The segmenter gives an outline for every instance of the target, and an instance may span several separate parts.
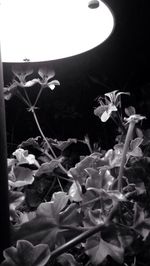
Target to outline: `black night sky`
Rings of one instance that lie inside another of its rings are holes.
[[[43,93],[38,104],[39,108],[37,115],[46,136],[59,139],[60,140],[73,137],[82,139],[87,133],[92,141],[98,141],[105,146],[111,146],[114,140],[115,132],[115,127],[111,121],[106,124],[102,124],[98,118],[93,115],[93,111],[96,104],[96,97],[104,93],[117,89],[121,91],[131,91],[131,97],[124,96],[124,105],[128,105],[133,104],[136,108],[138,113],[148,116],[150,109],[150,70],[149,66],[150,62],[150,43],[149,39],[150,33],[150,8],[147,6],[149,1],[129,0],[106,0],[105,2],[112,10],[115,20],[115,27],[111,36],[102,44],[94,49],[83,54],[68,58],[50,62],[29,64],[33,66],[35,77],[38,69],[44,64],[55,70],[55,78],[59,80],[61,84],[53,91],[46,89]],[[20,142],[30,137],[37,137],[39,133],[34,122],[31,113],[26,112],[26,106],[13,97],[10,101],[6,102],[7,129],[8,151],[12,151]],[[4,63],[4,77],[5,85],[8,85],[12,77],[11,72],[12,64]],[[148,127],[149,120],[148,118],[143,126]],[[31,96],[34,97],[34,90]]]

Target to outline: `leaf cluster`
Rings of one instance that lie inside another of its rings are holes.
[[[70,139],[64,141],[43,137],[31,138],[21,143],[8,160],[9,194],[11,231],[12,246],[4,251],[4,260],[1,265],[15,266],[70,265],[68,266],[91,265],[120,265],[125,266],[146,265],[150,258],[147,252],[143,258],[141,254],[150,249],[150,189],[150,157],[146,155],[146,149],[149,142],[143,135],[138,134],[131,140],[127,151],[125,155],[125,162],[122,180],[122,190],[118,189],[118,174],[122,160],[124,149],[124,145],[123,138],[111,149],[102,152],[100,147],[95,151],[91,146],[87,135],[84,140]],[[89,150],[89,154],[80,157],[78,162],[72,165],[66,164],[65,151],[69,146],[79,142],[85,143]],[[102,113],[97,115],[106,120],[120,107],[120,95],[124,93],[113,92],[105,95],[105,104],[108,108],[104,108]],[[49,84],[49,78],[52,78],[54,74],[50,73],[44,74],[38,71],[44,85]],[[15,75],[25,87],[28,83],[23,82],[26,76],[15,73]],[[49,146],[53,148],[56,156],[52,157]],[[88,237],[85,237],[87,233],[96,231]],[[103,101],[101,107],[106,107]],[[125,111],[129,113],[131,108]],[[123,124],[124,130],[126,130],[125,124]],[[58,253],[62,248],[63,252]]]

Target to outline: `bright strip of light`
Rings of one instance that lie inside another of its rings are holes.
[[[0,36],[3,62],[22,62],[28,59],[33,62],[40,61],[46,61],[63,58],[82,53],[95,47],[102,43],[112,32],[114,25],[114,20],[111,11],[102,1],[97,9],[89,9],[87,0],[0,0]]]

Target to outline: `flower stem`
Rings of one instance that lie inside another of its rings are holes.
[[[126,162],[126,156],[129,146],[129,144],[132,138],[133,132],[135,125],[135,121],[131,121],[129,124],[129,125],[125,141],[123,150],[122,159],[119,171],[118,180],[118,189],[121,193],[122,189],[122,179],[124,170],[124,166]]]
[[[50,159],[52,160],[53,159],[57,159],[57,157],[48,141],[43,132],[38,121],[38,119],[35,112],[34,108],[31,109],[31,110],[37,126],[39,131],[41,135],[45,141],[53,156],[50,155]],[[66,169],[65,169],[61,163],[58,164],[58,165],[63,172],[68,175],[68,173]]]
[[[36,98],[34,103],[33,106],[37,106],[36,105],[40,96],[42,92],[44,87],[41,85],[41,87]]]
[[[34,108],[33,107],[32,112],[33,116],[35,120],[36,124],[41,135],[45,141],[52,154],[55,159],[57,158],[52,148],[44,134],[41,128],[36,115]]]

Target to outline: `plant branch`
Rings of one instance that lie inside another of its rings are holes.
[[[20,99],[30,108],[31,107],[30,104],[24,97],[20,92],[18,89],[15,95]]]
[[[97,201],[101,200],[102,196],[100,194],[100,196],[86,202],[80,205],[79,208],[81,208],[93,203],[95,203]]]
[[[24,93],[28,102],[29,102],[30,106],[32,106],[32,104],[29,97],[27,92],[24,86],[23,91],[24,89]]]
[[[135,126],[135,121],[132,120],[129,124],[129,125],[125,141],[123,149],[123,151],[121,163],[119,171],[118,180],[118,189],[121,193],[122,189],[122,179],[124,170],[124,166],[126,162],[126,156],[129,146],[129,144],[131,140],[133,135],[133,131]]]
[[[38,119],[35,112],[34,108],[31,109],[31,110],[37,126],[39,131],[41,135],[45,141],[53,156],[49,155],[49,157],[52,161],[52,159],[57,159],[57,157],[48,141],[43,132],[38,121]],[[61,163],[58,164],[58,165],[63,172],[67,175],[68,175],[68,173],[66,169],[61,165]],[[45,154],[48,156],[48,153]]]
[[[41,85],[41,87],[36,98],[34,103],[33,106],[37,106],[36,105],[41,94],[44,87],[44,86]]]
[[[51,253],[50,261],[55,259],[55,258],[69,250],[69,249],[82,242],[91,236],[97,233],[103,229],[109,224],[116,214],[116,213],[118,209],[118,204],[120,203],[118,203],[113,206],[113,207],[105,221],[105,223],[97,225],[90,229],[82,233],[78,236],[61,246],[55,250]]]
[[[36,115],[34,108],[31,109],[31,110],[35,121],[39,131],[41,135],[45,141],[52,154],[55,159],[57,158],[52,148],[44,134],[41,128]]]

